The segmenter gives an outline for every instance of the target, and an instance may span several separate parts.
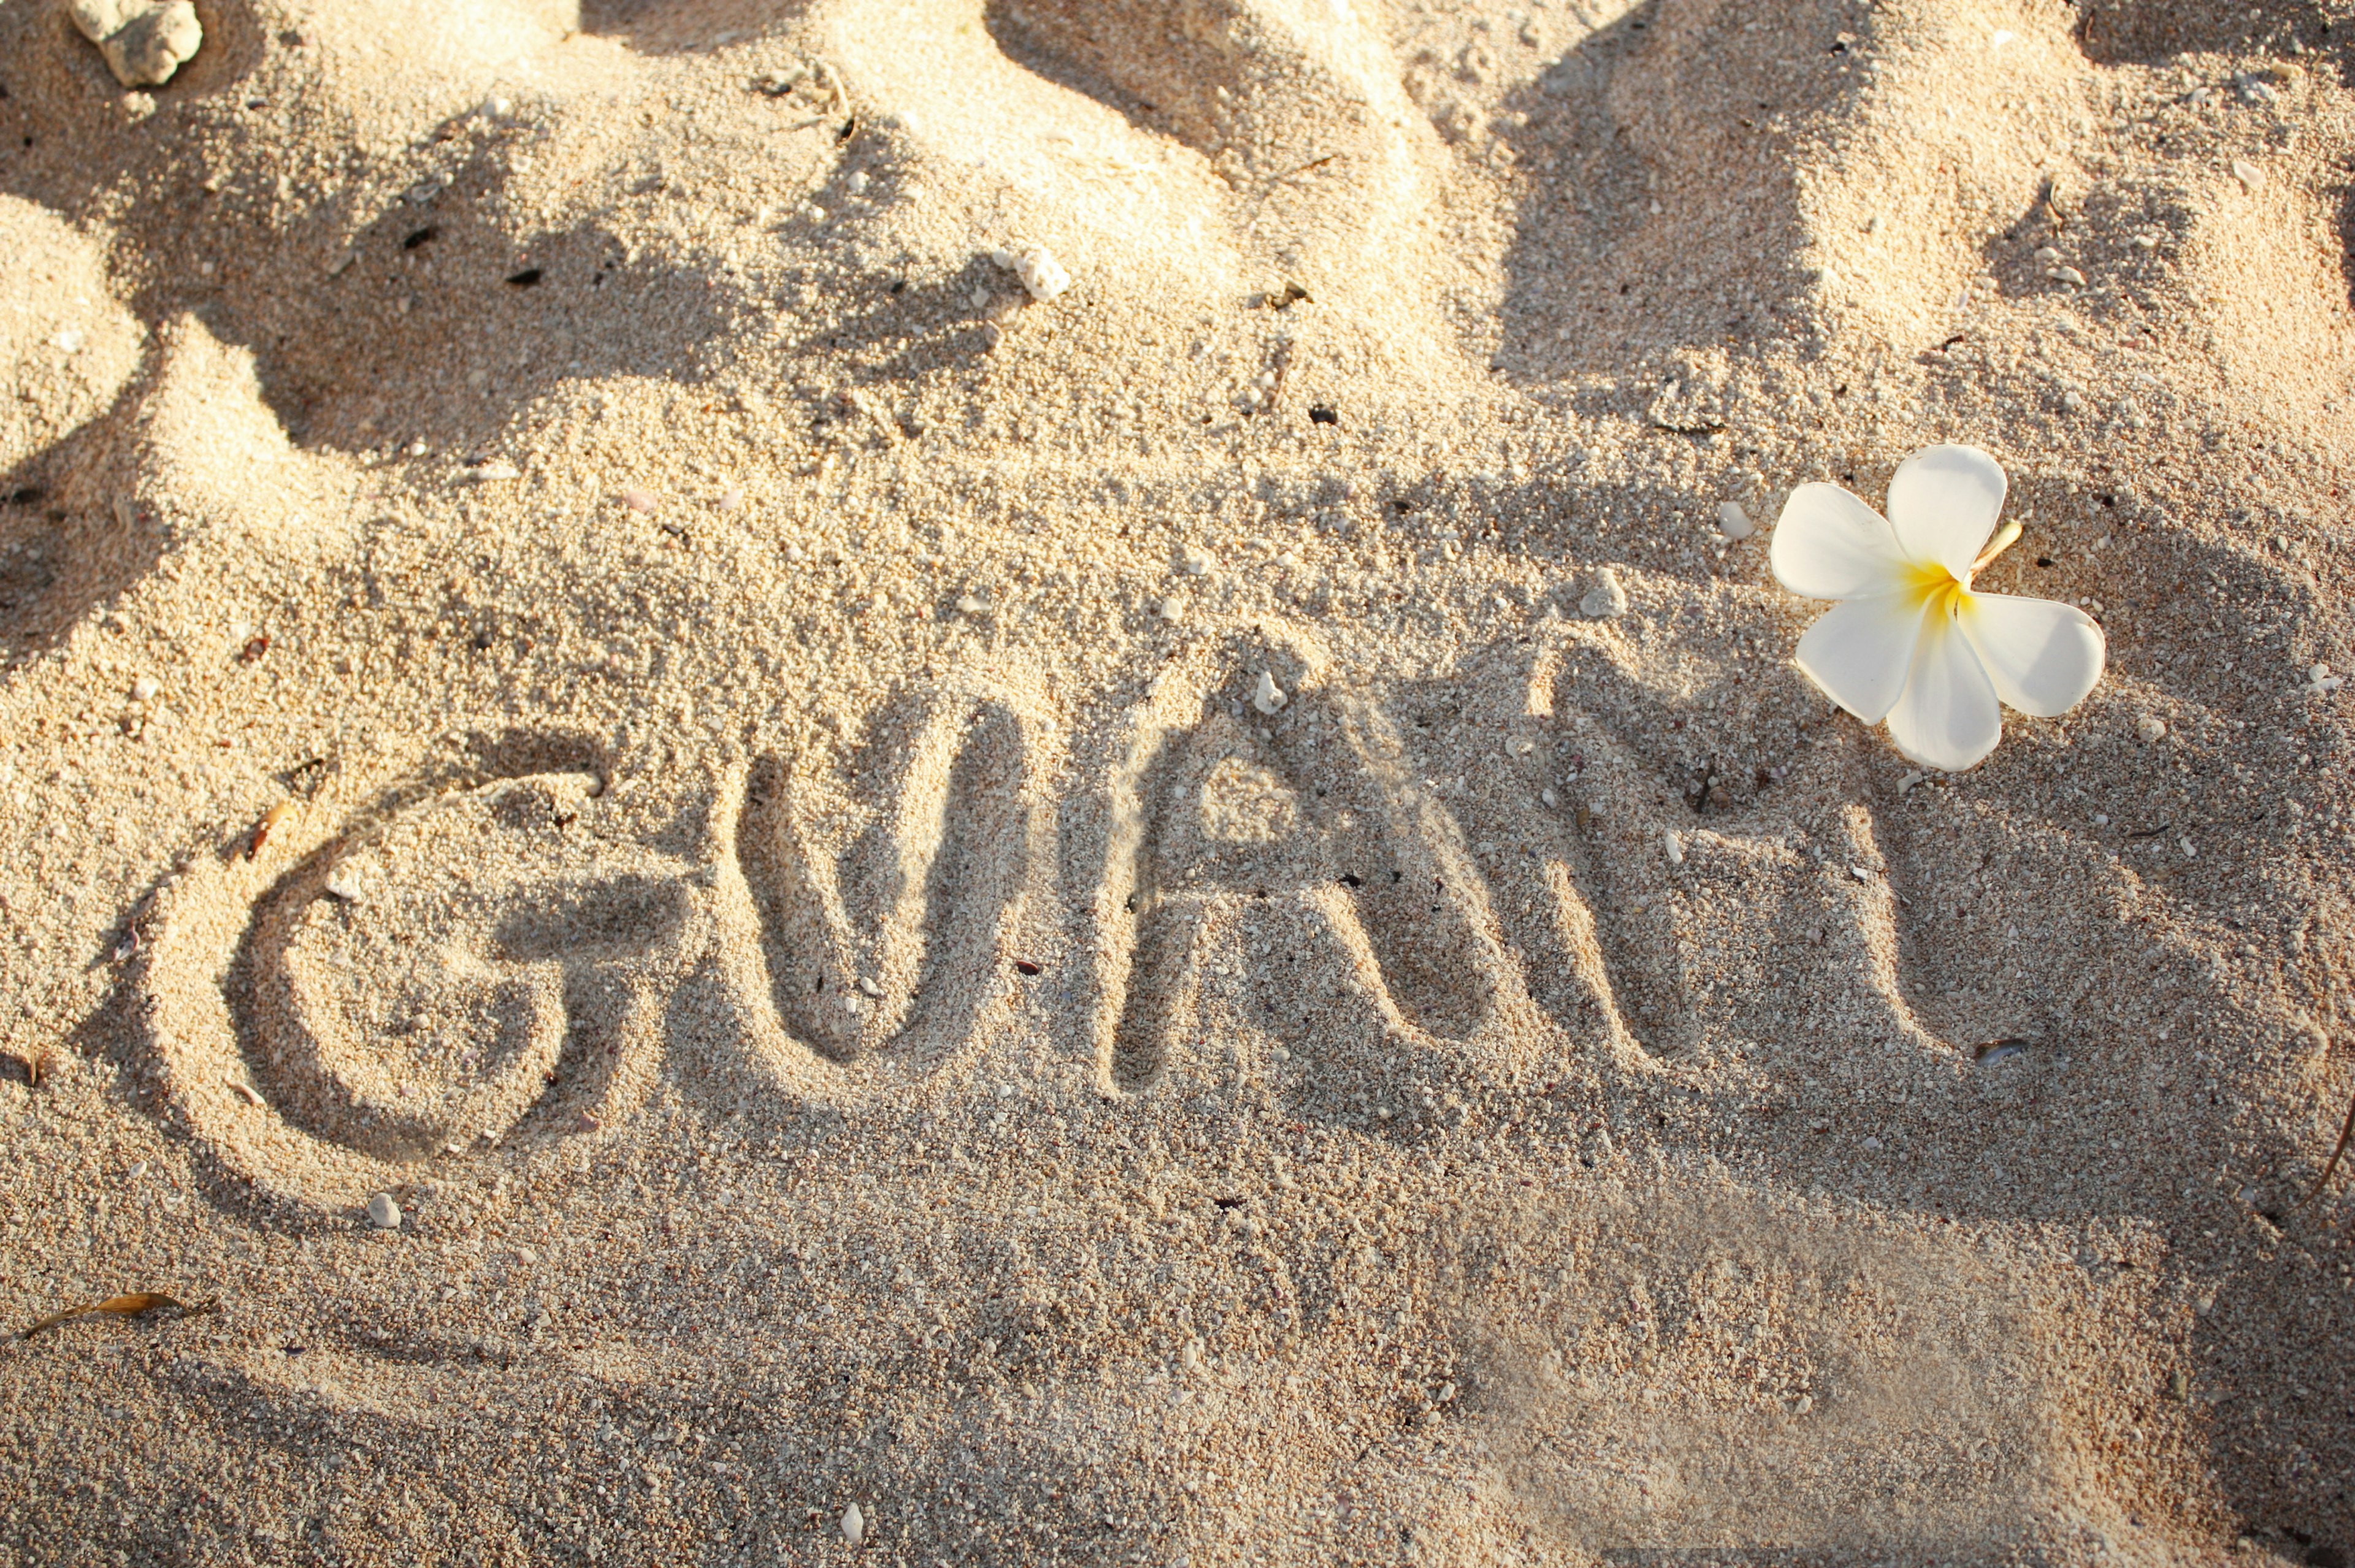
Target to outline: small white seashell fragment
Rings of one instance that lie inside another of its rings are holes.
[[[2137,732],[2144,743],[2155,743],[2165,738],[2168,733],[2168,728],[2164,720],[2154,714],[2146,712],[2137,719]]]
[[[1612,618],[1625,613],[1629,604],[1628,598],[1614,571],[1606,566],[1599,574],[1596,581],[1580,602],[1581,612],[1589,618]]]
[[[854,1546],[863,1543],[867,1531],[867,1522],[859,1506],[854,1502],[847,1508],[841,1518],[840,1524],[841,1532],[847,1542]]]
[[[1162,621],[1174,624],[1183,619],[1187,603],[1176,594],[1161,598],[1156,606],[1156,613]]]
[[[2254,192],[2263,187],[2266,178],[2264,172],[2258,166],[2244,160],[2235,159],[2231,163],[2231,174],[2249,191]]]
[[[658,502],[653,494],[645,490],[633,487],[625,489],[622,494],[623,504],[630,510],[643,514],[650,514],[657,509]]]
[[[1909,794],[1912,789],[1924,781],[1926,775],[1918,770],[1907,773],[1900,781],[1897,787],[1901,796]]]
[[[370,1223],[379,1229],[389,1230],[400,1227],[402,1217],[400,1208],[389,1193],[379,1191],[369,1198],[366,1205],[366,1213]]]
[[[1213,559],[1207,550],[1198,546],[1188,546],[1186,550],[1181,561],[1179,570],[1188,575],[1199,577],[1209,575],[1214,564]]]
[[[882,993],[879,984],[870,977],[861,976],[856,982],[859,990],[868,997],[880,998]]]
[[[989,608],[986,602],[972,594],[960,595],[955,603],[955,607],[961,613],[969,615],[984,615]]]
[[[469,477],[479,483],[494,483],[513,481],[521,478],[521,471],[514,464],[504,461],[493,460],[475,466],[469,471]]]
[[[161,681],[151,676],[142,676],[135,680],[131,690],[132,700],[145,703],[153,699],[161,691]]]
[[[1550,808],[1559,805],[1559,797],[1556,792],[1550,787],[1546,787],[1540,790],[1540,799],[1542,804]]]
[[[240,1079],[227,1080],[229,1088],[250,1106],[260,1107],[264,1104],[263,1097],[250,1084]]]
[[[1671,866],[1681,866],[1685,859],[1685,848],[1682,836],[1678,832],[1671,830],[1665,833],[1663,842],[1666,855]]]
[[[1738,540],[1751,537],[1754,530],[1754,526],[1742,507],[1736,501],[1727,500],[1720,503],[1717,511],[1719,532],[1728,539]]]
[[[1289,698],[1275,683],[1271,673],[1263,671],[1260,674],[1252,699],[1252,707],[1263,715],[1272,715],[1279,711],[1287,704]]]
[[[1018,252],[997,251],[992,254],[1001,267],[1015,272],[1034,301],[1044,304],[1051,301],[1068,289],[1071,282],[1070,274],[1050,251],[1042,246],[1030,246]]]
[[[356,903],[363,901],[365,895],[364,884],[357,869],[346,865],[339,865],[330,870],[324,882],[325,890],[332,896],[345,902]]]

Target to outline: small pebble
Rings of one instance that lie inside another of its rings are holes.
[[[715,503],[716,508],[724,513],[731,513],[741,509],[744,503],[745,496],[742,488],[731,487],[721,494]]]
[[[1252,706],[1263,715],[1273,715],[1280,710],[1287,704],[1289,698],[1275,683],[1271,673],[1263,671],[1260,675],[1252,699]]]
[[[1717,511],[1719,532],[1730,540],[1738,540],[1751,537],[1754,531],[1754,525],[1742,507],[1736,501],[1727,500],[1720,503]]]
[[[1628,598],[1614,571],[1606,566],[1600,573],[1596,581],[1579,603],[1582,613],[1589,618],[1613,618],[1625,613],[1629,606]]]
[[[1541,788],[1540,796],[1541,803],[1548,807],[1553,807],[1559,805],[1559,795],[1550,787]]]
[[[364,901],[365,888],[356,869],[339,865],[332,869],[325,879],[324,887],[330,895],[345,902],[357,903]]]
[[[964,594],[955,601],[955,607],[959,612],[967,615],[977,616],[985,614],[988,612],[989,607],[986,601],[971,594]]]
[[[625,507],[633,511],[644,514],[650,514],[656,510],[658,503],[655,496],[650,492],[636,488],[628,488],[622,493],[622,499]]]
[[[1663,842],[1667,858],[1672,866],[1682,866],[1685,859],[1685,848],[1682,836],[1674,830],[1665,833]]]
[[[2266,176],[2261,168],[2244,160],[2235,160],[2231,164],[2231,173],[2248,191],[2254,192],[2264,187]]]
[[[1071,277],[1051,252],[1042,246],[1033,246],[1013,254],[1003,251],[994,253],[1001,266],[1015,272],[1035,302],[1044,304],[1052,300],[1071,287]]]
[[[1883,1147],[1882,1141],[1874,1136],[1868,1136],[1862,1140],[1861,1147],[1868,1152],[1879,1152]]]
[[[153,699],[161,690],[161,681],[151,676],[144,676],[135,680],[131,689],[132,700],[138,702],[146,702]]]
[[[367,1200],[366,1212],[370,1223],[379,1229],[390,1230],[400,1226],[402,1217],[399,1205],[387,1192],[378,1192]]]
[[[2137,717],[2137,731],[2143,743],[2155,743],[2164,739],[2169,732],[2165,721],[2154,714],[2146,712]]]
[[[2087,281],[2083,273],[2074,267],[2062,265],[2050,268],[2046,276],[2051,280],[2075,287],[2083,287]]]
[[[74,25],[91,42],[98,46],[116,80],[125,87],[153,87],[167,82],[181,64],[193,58],[203,44],[203,28],[191,0],[74,0],[69,10]]]
[[[863,195],[869,187],[869,176],[863,171],[855,171],[846,180],[846,188],[853,195]]]
[[[1159,618],[1165,622],[1174,624],[1183,620],[1187,603],[1178,596],[1172,595],[1160,598],[1155,609]]]
[[[1188,546],[1185,552],[1178,569],[1186,574],[1198,577],[1206,576],[1211,571],[1214,564],[1213,559],[1207,550],[1198,546]]]
[[[858,1504],[853,1503],[846,1509],[840,1521],[841,1532],[847,1542],[854,1546],[863,1543],[867,1531],[867,1522]]]

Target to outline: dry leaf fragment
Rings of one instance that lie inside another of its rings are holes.
[[[186,1317],[210,1311],[216,1304],[212,1298],[192,1304],[185,1303],[173,1296],[162,1293],[138,1292],[113,1296],[101,1301],[78,1306],[43,1318],[19,1332],[17,1339],[28,1339],[45,1329],[93,1313],[123,1317],[136,1317],[159,1308],[169,1307],[177,1309]]]
[[[281,801],[269,808],[258,824],[246,848],[244,858],[250,861],[255,859],[266,845],[276,829],[295,810],[292,801]]]

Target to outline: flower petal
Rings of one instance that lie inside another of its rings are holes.
[[[1801,638],[1794,661],[1834,701],[1868,724],[1880,722],[1901,698],[1913,660],[1926,607],[1925,600],[1906,592],[1844,600],[1822,615]]]
[[[1984,759],[2001,740],[2001,717],[1995,687],[1957,624],[1952,610],[1942,607],[1942,613],[1928,616],[1923,624],[1904,691],[1887,717],[1890,735],[1904,756],[1923,766],[1949,772],[1966,771]]]
[[[2083,612],[2065,603],[2009,595],[1974,593],[1964,596],[1959,619],[1961,629],[2006,706],[2033,717],[2056,717],[2070,710],[2088,694],[2104,672],[2106,639],[2101,627]]]
[[[1818,599],[1843,599],[1892,592],[1904,565],[1891,526],[1859,497],[1838,485],[1820,482],[1803,485],[1793,491],[1776,523],[1770,544],[1770,564],[1777,580],[1792,592]]]
[[[1966,578],[1995,528],[2008,489],[2004,471],[1992,456],[1975,447],[1949,444],[1928,447],[1904,459],[1892,476],[1888,496],[1888,517],[1904,555],[1913,561],[1943,563],[1956,578]]]

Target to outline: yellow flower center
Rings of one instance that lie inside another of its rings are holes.
[[[1930,562],[1912,564],[1907,586],[1909,601],[1925,605],[1929,613],[1935,615],[1950,615],[1968,601],[1971,580],[1969,574],[1958,579],[1944,563]]]
[[[1909,597],[1915,603],[1923,603],[1932,614],[1951,614],[1968,604],[1974,578],[2022,535],[2022,525],[2014,520],[2002,526],[1966,572],[1958,577],[1941,561],[1910,563]]]

